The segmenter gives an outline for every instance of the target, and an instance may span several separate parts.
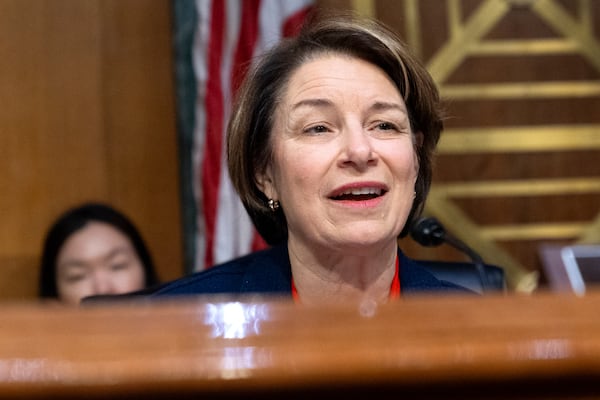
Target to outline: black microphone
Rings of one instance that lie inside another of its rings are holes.
[[[413,225],[410,233],[412,238],[418,243],[427,247],[432,247],[437,246],[443,243],[447,243],[456,249],[468,255],[477,269],[482,287],[484,291],[489,287],[486,274],[483,260],[479,254],[460,240],[446,231],[442,224],[435,217],[427,217],[419,220]]]

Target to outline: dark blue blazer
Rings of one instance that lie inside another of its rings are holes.
[[[287,246],[281,245],[247,255],[164,284],[150,293],[150,297],[208,294],[267,294],[291,296],[291,281],[292,275]],[[435,277],[418,262],[405,256],[398,250],[400,265],[400,279],[402,295],[420,292],[470,292],[469,290],[446,281],[440,280]]]

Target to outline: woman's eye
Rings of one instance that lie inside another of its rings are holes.
[[[87,275],[83,274],[79,274],[75,275],[75,274],[73,275],[69,275],[65,276],[65,281],[68,283],[76,283],[85,279]]]
[[[396,126],[394,124],[387,122],[381,122],[377,124],[377,128],[381,130],[396,130]]]
[[[125,269],[128,267],[128,263],[116,263],[111,265],[111,270],[116,271]]]
[[[316,126],[312,126],[304,130],[306,131],[303,132],[310,134],[320,134],[328,132],[328,128],[326,126],[322,125],[314,125]]]

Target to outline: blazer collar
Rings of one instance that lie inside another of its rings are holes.
[[[291,284],[292,274],[287,245],[278,245],[263,251],[259,252],[251,259],[247,269],[243,278],[241,292],[284,293],[291,295]],[[404,255],[400,249],[398,249],[400,276],[401,293],[406,293],[417,292],[441,287],[441,282],[436,278],[416,261],[411,259]]]

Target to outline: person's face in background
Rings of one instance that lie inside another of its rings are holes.
[[[81,229],[72,234],[65,242],[59,252],[56,262],[56,273],[58,296],[60,301],[71,304],[78,304],[82,298],[93,295],[106,294],[120,294],[142,289],[145,281],[143,265],[130,240],[122,232],[108,224],[94,221],[88,223]]]
[[[325,55],[304,64],[292,75],[276,114],[272,140],[274,161],[262,180],[266,196],[280,201],[288,223],[290,241],[304,244],[308,248],[318,247],[362,251],[368,246],[395,245],[395,241],[404,225],[412,205],[419,164],[415,151],[415,136],[410,127],[408,112],[399,91],[387,75],[377,67],[359,59],[338,55]]]

